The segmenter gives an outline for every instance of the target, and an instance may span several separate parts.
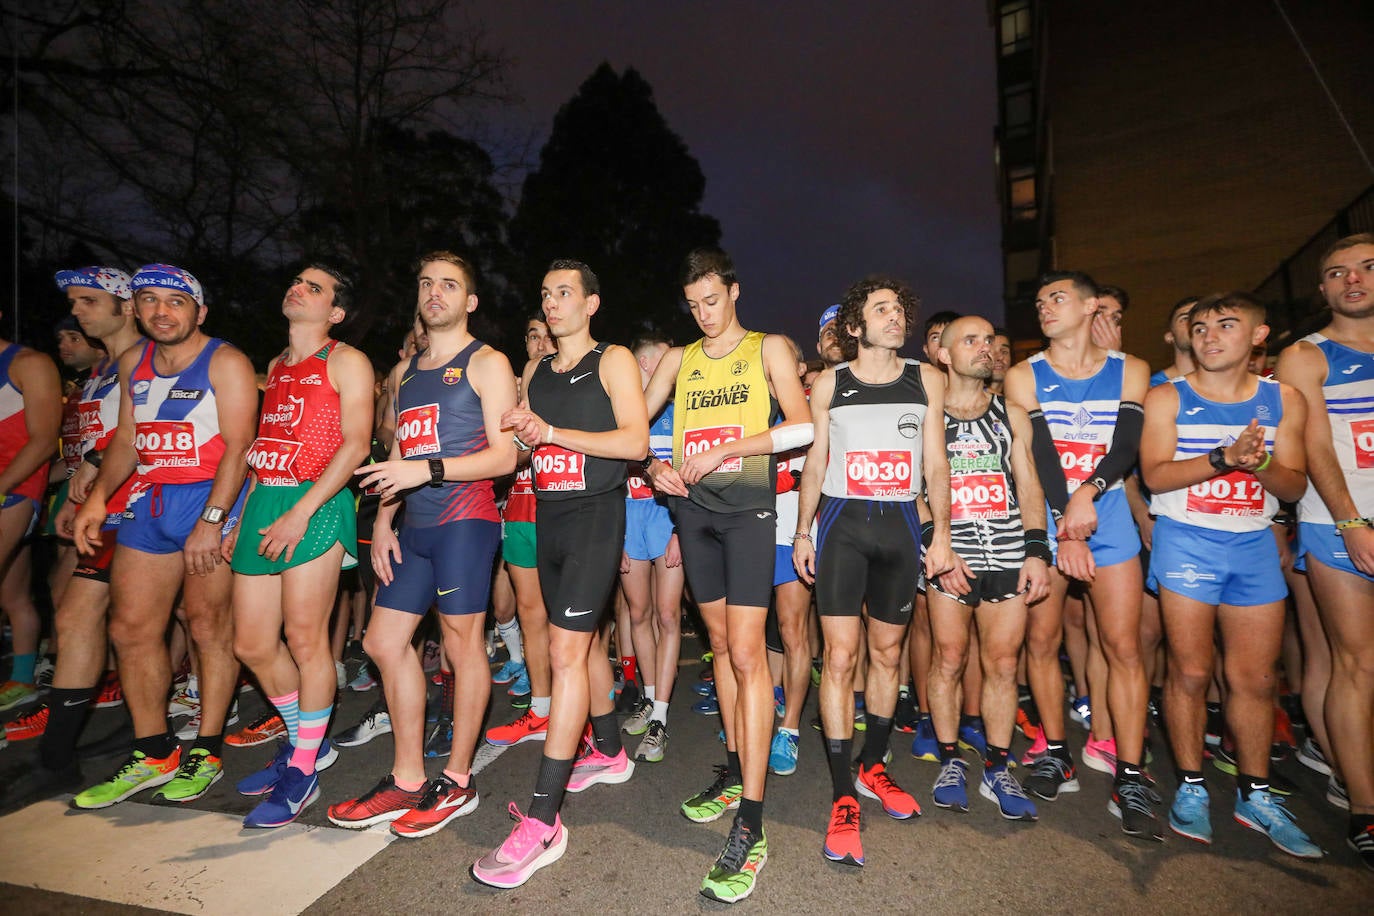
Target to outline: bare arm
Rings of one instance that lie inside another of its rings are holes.
[[[681,365],[683,351],[683,347],[674,347],[665,352],[654,372],[645,390],[646,409],[649,416],[657,417],[672,395]]]
[[[616,429],[598,432],[555,427],[523,405],[509,409],[501,419],[502,425],[513,429],[520,439],[532,448],[541,445],[551,444],[594,457],[626,461],[642,459],[649,451],[648,417],[637,363],[631,353],[624,347],[613,345],[606,349],[599,363],[599,380],[610,399],[616,423]],[[527,366],[525,380],[525,400],[528,401],[528,382],[533,370]]]
[[[793,541],[793,563],[800,578],[808,584],[815,582],[815,545],[810,542],[809,534],[818,506],[822,486],[829,459],[829,404],[833,396],[835,381],[833,369],[826,368],[815,380],[812,387],[810,406],[813,435],[801,476],[798,498],[798,517],[796,533],[799,537]]]
[[[932,543],[925,555],[927,578],[933,578],[955,568],[955,557],[951,545],[950,522],[950,473],[945,437],[943,404],[945,387],[943,374],[928,364],[921,363],[922,382],[929,402],[922,434],[923,470],[926,489],[926,500],[930,509],[934,532]]]
[[[1306,410],[1303,431],[1307,474],[1335,521],[1358,517],[1359,511],[1352,497],[1335,452],[1323,386],[1328,370],[1325,358],[1317,347],[1305,341],[1300,341],[1282,351],[1277,364],[1276,377],[1299,392],[1304,398]],[[1288,403],[1285,399],[1284,406],[1287,415]]]

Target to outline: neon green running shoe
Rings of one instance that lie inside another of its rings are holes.
[[[724,766],[716,766],[716,779],[707,789],[682,803],[680,811],[687,818],[697,823],[709,823],[721,817],[727,810],[737,808],[742,794],[742,785],[737,777],[732,777]]]
[[[136,750],[112,777],[77,794],[72,801],[72,806],[81,809],[98,809],[113,806],[139,792],[168,783],[176,776],[181,760],[181,750],[179,746],[166,758],[151,758]]]
[[[181,803],[194,801],[207,793],[213,785],[223,777],[223,765],[220,758],[201,748],[193,748],[186,756],[172,779],[156,793],[156,797],[169,801]]]
[[[755,832],[736,816],[724,849],[702,883],[701,894],[711,899],[726,903],[736,903],[748,897],[753,891],[758,873],[767,860],[767,840],[762,830]]]

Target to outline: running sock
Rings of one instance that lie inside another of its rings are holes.
[[[530,708],[535,715],[545,718],[549,717],[551,706],[551,697],[547,696],[543,697],[532,697]]]
[[[1058,759],[1072,766],[1073,760],[1071,753],[1068,748],[1065,739],[1047,739],[1047,752]]]
[[[590,718],[595,748],[600,753],[608,757],[614,757],[621,753],[622,747],[619,725],[614,710],[612,712]]]
[[[987,747],[987,753],[984,761],[986,770],[993,770],[1001,768],[1006,768],[1008,764],[1009,748],[1005,747],[1000,747],[989,744]]]
[[[12,655],[12,670],[9,679],[20,683],[32,685],[34,681],[37,656],[36,652],[17,654]]]
[[[741,822],[756,833],[762,831],[763,805],[763,800],[753,800],[741,797],[737,816]]]
[[[981,716],[960,713],[959,728],[973,727],[981,724]]]
[[[133,745],[133,749],[152,759],[163,759],[173,754],[178,746],[177,738],[168,730],[164,733],[143,738],[135,738]]]
[[[892,726],[892,718],[874,715],[870,715],[866,717],[867,729],[860,760],[862,765],[869,768],[883,763],[888,749]]]
[[[407,792],[416,792],[423,788],[425,784],[424,779],[417,783],[404,782],[395,778],[393,773],[393,780],[396,787],[401,790]]]
[[[315,772],[318,753],[326,734],[332,710],[332,705],[316,711],[303,711],[299,712],[298,739],[293,745],[294,749],[289,765],[307,775]]]
[[[637,665],[637,657],[633,655],[623,657],[621,665],[624,682],[637,681],[638,670]]]
[[[1237,785],[1243,799],[1248,800],[1252,792],[1256,791],[1269,792],[1270,784],[1268,777],[1260,777],[1242,773],[1237,774]]]
[[[1374,814],[1363,814],[1355,813],[1350,815],[1349,824],[1349,835],[1354,836],[1364,832],[1374,826]]]
[[[1142,772],[1139,764],[1128,762],[1118,758],[1114,782],[1118,784],[1129,782],[1142,782]]]
[[[441,703],[439,714],[441,718],[451,718],[454,714],[454,710],[456,687],[456,679],[454,673],[449,670],[441,670]]]
[[[82,688],[51,688],[48,695],[49,718],[47,726],[39,742],[39,755],[42,766],[55,771],[67,768],[75,759],[75,748],[81,731],[92,707],[96,694],[97,687]]]
[[[1204,776],[1201,770],[1190,770],[1178,769],[1177,774],[1180,784],[1205,786],[1205,781]]]
[[[666,700],[662,700],[653,699],[653,709],[651,715],[651,721],[656,721],[662,724],[666,725],[666,719],[670,702]]]
[[[739,756],[737,751],[732,751],[727,749],[727,773],[731,776],[738,782],[742,783],[742,767]]]
[[[656,700],[656,693],[654,685],[649,685],[643,688],[642,696],[647,699],[652,703]]]
[[[836,739],[826,738],[827,757],[832,778],[833,800],[837,801],[844,796],[854,795],[850,765],[852,753],[852,739]]]
[[[939,743],[939,752],[940,762],[943,764],[957,758],[959,754],[957,742],[942,743]]]
[[[573,764],[573,759],[555,759],[542,756],[534,791],[527,815],[551,826],[556,822]]]
[[[211,755],[215,757],[221,757],[223,745],[223,733],[214,735],[198,735],[192,745],[191,750],[201,749],[206,751]]]
[[[300,713],[299,704],[299,690],[277,697],[268,697],[269,702],[275,707],[282,718],[287,730],[288,741],[294,748],[298,739],[298,733]]]
[[[504,624],[498,622],[496,627],[508,651],[510,661],[519,664],[524,664],[522,634],[517,617]]]
[[[461,788],[468,788],[471,782],[471,773],[459,774],[450,769],[446,768],[442,772],[447,777],[452,780]]]

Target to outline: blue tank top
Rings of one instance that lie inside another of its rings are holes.
[[[1053,369],[1043,351],[1030,358],[1036,388],[1036,396],[1051,431],[1070,494],[1094,475],[1097,466],[1111,447],[1122,395],[1125,361],[1125,354],[1110,350],[1102,366],[1094,375],[1084,379],[1067,379]],[[1124,485],[1118,480],[1110,489],[1119,489]]]
[[[1322,351],[1328,367],[1327,374],[1322,383],[1333,448],[1351,497],[1360,516],[1374,515],[1374,354],[1363,352],[1331,340],[1318,332],[1302,338]],[[1331,513],[1314,486],[1309,486],[1299,503],[1299,520],[1306,523],[1334,524]]]

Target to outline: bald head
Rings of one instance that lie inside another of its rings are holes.
[[[992,348],[995,342],[995,329],[990,322],[980,316],[964,316],[950,322],[941,333],[939,351],[940,360],[955,374],[966,377],[984,380],[990,379],[992,374]]]

